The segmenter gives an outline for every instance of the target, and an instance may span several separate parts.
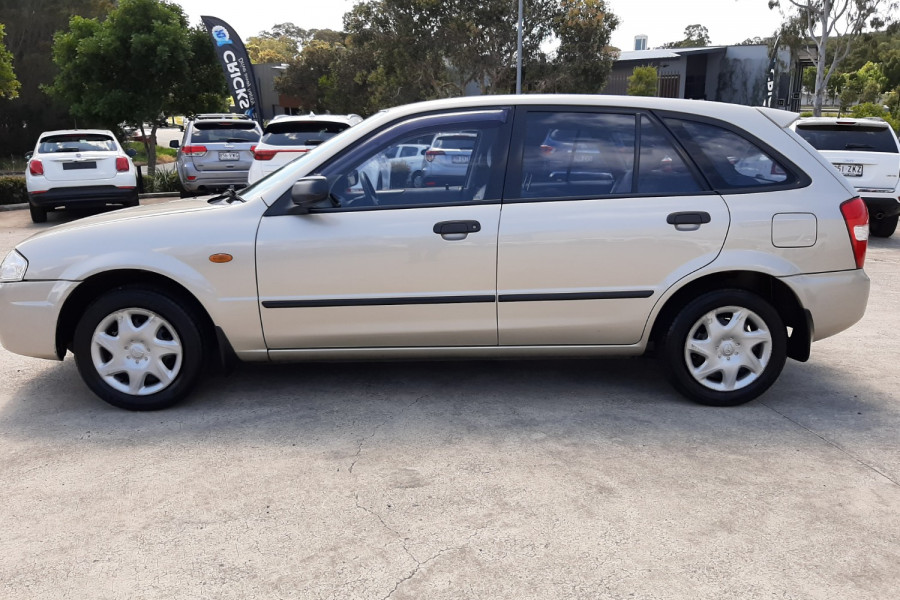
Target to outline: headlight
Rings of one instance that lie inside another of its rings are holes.
[[[17,250],[11,250],[0,265],[0,282],[14,282],[23,280],[28,266],[28,262]]]

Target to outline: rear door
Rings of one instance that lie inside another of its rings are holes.
[[[680,278],[712,261],[721,249],[729,226],[729,214],[723,198],[714,193],[661,123],[646,112],[606,110],[577,110],[570,107],[522,107],[517,111],[499,235],[498,264],[498,321],[500,345],[633,344],[639,342],[649,315],[660,294]]]

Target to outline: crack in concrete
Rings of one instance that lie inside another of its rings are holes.
[[[370,435],[359,440],[357,450],[348,470],[352,474],[354,466],[359,460],[363,446],[367,440],[371,440],[377,433],[379,429],[385,425],[393,418],[398,417],[421,400],[427,397],[427,394],[418,397],[414,400],[402,408],[397,414],[392,416],[377,424]]]
[[[838,443],[827,438],[823,435],[806,426],[762,401],[759,402],[761,404],[785,419],[814,436],[818,438],[830,446],[836,449],[857,463],[879,475],[896,486],[900,487],[900,482],[889,475],[883,472],[875,466],[858,457]]]

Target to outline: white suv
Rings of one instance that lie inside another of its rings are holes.
[[[304,116],[278,116],[268,123],[264,129],[260,142],[253,150],[253,161],[249,169],[248,182],[251,184],[315,148],[317,146],[352,126],[361,122],[362,118],[357,115],[316,115],[311,113]]]
[[[677,389],[694,401],[717,406],[737,405],[761,395],[775,383],[787,358],[807,361],[813,342],[841,332],[863,317],[870,284],[864,269],[869,219],[862,199],[821,155],[788,128],[797,115],[777,110],[689,100],[617,96],[521,95],[447,99],[384,110],[240,192],[139,208],[122,215],[108,214],[40,233],[19,244],[0,264],[0,342],[9,352],[61,361],[70,349],[84,381],[97,395],[114,405],[135,410],[163,409],[186,397],[209,361],[234,357],[248,361],[636,356],[652,350]],[[397,148],[424,145],[445,132],[466,132],[466,161],[453,162],[455,177],[421,188],[406,176],[377,187],[378,165]],[[546,140],[553,133],[567,144],[548,150]]]
[[[896,230],[900,208],[898,181],[900,174],[900,148],[896,134],[887,122],[879,118],[867,118],[824,117],[820,118],[804,118],[794,124],[795,131],[828,159],[856,190],[865,202],[869,212],[871,234],[880,237],[890,237]]]
[[[26,184],[32,221],[36,223],[46,222],[48,211],[60,207],[84,206],[92,207],[116,204],[135,207],[139,202],[136,169],[130,157],[135,154],[133,150],[126,152],[110,130],[59,130],[46,132],[40,135],[33,152],[27,153]]]

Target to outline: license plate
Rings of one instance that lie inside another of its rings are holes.
[[[455,155],[451,157],[451,162],[455,164],[468,164],[469,160],[469,156],[463,155]]]
[[[235,161],[239,160],[240,156],[240,152],[219,152],[219,161]]]
[[[75,162],[63,163],[63,170],[75,170],[96,169],[96,161],[86,161],[84,162]]]
[[[861,177],[863,174],[863,165],[851,164],[835,164],[834,166],[838,169],[841,174],[848,177]]]

